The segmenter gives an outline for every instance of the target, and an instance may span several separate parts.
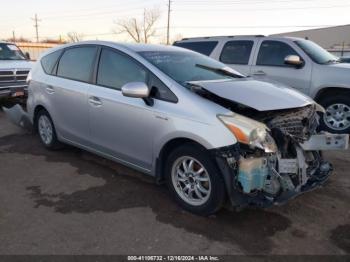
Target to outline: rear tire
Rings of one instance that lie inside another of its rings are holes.
[[[36,126],[35,127],[38,132],[41,143],[48,149],[51,150],[57,150],[62,148],[63,147],[62,143],[59,142],[57,138],[56,131],[52,120],[49,114],[46,110],[42,109],[37,113],[35,122]]]
[[[329,96],[321,98],[319,102],[325,109],[326,113],[321,116],[320,123],[320,128],[331,133],[335,133],[339,134],[344,133],[350,133],[350,98],[348,94],[342,95],[338,95],[340,94],[334,95],[330,94]]]
[[[217,212],[222,206],[226,198],[225,183],[214,161],[210,156],[207,150],[195,144],[189,143],[177,148],[171,152],[166,161],[165,174],[168,187],[173,197],[181,207],[190,212],[198,215],[207,216]]]

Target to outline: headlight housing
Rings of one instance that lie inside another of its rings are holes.
[[[243,116],[236,114],[232,115],[218,115],[218,119],[228,128],[240,143],[248,145],[253,148],[258,148],[262,149],[267,153],[273,153],[277,152],[277,148],[276,144],[274,140],[267,131],[269,129],[265,125],[259,122]]]

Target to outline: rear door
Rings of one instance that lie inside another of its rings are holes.
[[[220,56],[218,58],[219,61],[226,64],[236,70],[242,73],[242,74],[249,75],[251,70],[251,67],[253,59],[253,52],[255,44],[254,40],[250,40],[235,40],[227,41],[224,45],[221,52]]]
[[[57,68],[57,75],[51,83],[46,87],[46,91],[53,99],[54,116],[55,125],[58,131],[63,138],[75,143],[83,145],[89,145],[88,112],[87,98],[88,92],[91,85],[92,77],[97,51],[97,47],[93,45],[85,45],[83,46],[76,46],[66,49],[59,60]]]
[[[258,51],[255,58],[255,62],[252,70],[251,75],[257,78],[270,79],[283,83],[296,89],[306,94],[308,94],[311,81],[312,65],[307,57],[301,55],[294,46],[291,46],[289,42],[281,40],[261,40],[258,47]],[[305,63],[303,67],[299,68],[285,64],[284,61],[288,55],[298,55]]]

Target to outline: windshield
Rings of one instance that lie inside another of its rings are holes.
[[[185,51],[146,51],[144,52],[139,52],[140,55],[170,77],[182,85],[186,86],[190,81],[199,81],[216,80],[225,79],[240,78],[244,77],[243,75],[221,63],[206,56],[197,53]]]
[[[0,60],[26,60],[26,58],[19,48],[15,45],[14,44],[10,44],[0,43]]]
[[[294,42],[315,62],[319,64],[323,64],[334,63],[339,61],[339,58],[331,54],[327,51],[315,43],[309,40],[298,40]]]

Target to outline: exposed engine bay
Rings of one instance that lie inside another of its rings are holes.
[[[196,83],[192,88],[195,93],[224,107],[237,114],[256,121],[264,124],[266,128],[272,144],[277,147],[274,151],[271,146],[265,149],[254,147],[244,142],[238,143],[230,148],[219,149],[215,152],[221,171],[226,174],[226,182],[233,186],[229,189],[232,205],[237,206],[256,205],[261,207],[284,203],[289,199],[323,184],[331,174],[332,165],[323,159],[321,150],[333,150],[346,149],[348,145],[348,135],[337,135],[322,133],[318,133],[319,117],[318,112],[322,113],[322,107],[313,103],[297,108],[261,111],[234,101],[222,97],[207,90]],[[229,168],[222,168],[227,161]]]

